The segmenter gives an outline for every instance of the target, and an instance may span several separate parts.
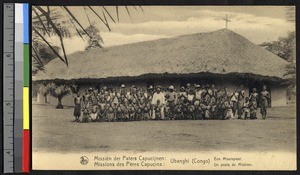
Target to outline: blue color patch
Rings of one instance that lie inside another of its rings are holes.
[[[29,7],[28,3],[23,3],[23,30],[24,38],[23,36],[24,42],[24,44],[29,44],[29,24],[28,26],[29,22]]]

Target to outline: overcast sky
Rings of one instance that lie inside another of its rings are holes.
[[[295,24],[286,20],[286,13],[287,7],[283,6],[143,6],[143,12],[138,8],[128,7],[131,15],[132,21],[130,20],[125,7],[119,7],[120,22],[116,24],[109,20],[112,31],[110,33],[107,29],[91,10],[86,10],[91,21],[100,29],[100,33],[105,42],[104,47],[155,39],[171,37],[188,34],[213,31],[225,28],[225,23],[224,19],[227,13],[229,18],[228,29],[229,29],[245,37],[254,43],[259,44],[265,41],[273,41],[278,39],[278,37],[286,36],[287,32],[291,31],[295,31]],[[83,50],[86,45],[78,36],[74,35],[71,39],[66,40],[67,53],[71,53],[78,50]],[[85,27],[89,25],[86,14],[82,7],[69,7],[74,14]],[[115,7],[106,7],[111,13],[116,20],[116,12]],[[94,7],[95,11],[102,15],[101,7]],[[56,39],[52,37],[52,42],[55,43]]]

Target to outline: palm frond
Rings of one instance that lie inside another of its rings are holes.
[[[89,23],[91,27],[92,25],[90,19],[88,15],[86,7],[85,6],[83,7],[86,15]]]
[[[48,15],[50,15],[50,7],[48,5],[47,8]],[[50,24],[48,20],[47,23],[48,26],[49,28]]]
[[[141,7],[143,6],[139,6],[142,11],[143,12],[144,12],[143,8]]]
[[[37,6],[37,7],[45,16],[48,20],[50,25],[52,26],[55,32],[59,37],[61,46],[63,51],[64,56],[66,65],[68,66],[68,61],[66,53],[64,44],[63,39],[63,37],[60,29],[57,28],[57,27],[52,20],[49,14],[46,14],[48,13],[41,8],[42,7]]]
[[[32,55],[32,57],[33,57],[35,62],[38,66],[38,69],[41,69],[45,66],[38,60],[40,59],[36,57],[38,56]]]
[[[118,6],[116,6],[116,11],[118,22],[119,24],[119,13]]]
[[[108,22],[105,14],[103,10],[102,13],[104,17],[106,23],[108,24]]]
[[[111,30],[111,29],[108,23],[106,23],[94,9],[90,6],[88,6],[97,17],[102,21],[105,26],[106,24],[106,26],[109,30],[110,32]]]
[[[109,16],[111,20],[115,23],[116,23],[114,19],[104,6],[101,6]]]
[[[77,33],[81,38],[84,42],[85,41],[83,37],[78,29],[73,21],[73,19],[71,19],[71,18],[68,13],[67,13],[63,7],[61,7],[62,9],[65,13],[71,23],[75,29]]]
[[[50,38],[51,37],[48,31],[48,30],[44,24],[40,16],[37,12],[35,8],[32,8],[33,12],[35,13],[37,18],[38,18],[38,20],[42,26],[44,30],[47,34]]]
[[[93,38],[89,35],[88,31],[87,33],[86,31],[79,21],[78,21],[70,10],[65,6],[63,6],[63,7],[71,17],[80,27],[87,35],[88,36],[91,38]]]
[[[125,6],[126,10],[131,21],[133,23],[131,16],[131,15],[127,6]]]
[[[48,41],[44,38],[42,34],[41,35],[37,29],[34,28],[36,27],[32,27],[33,31],[47,44],[50,48],[61,60],[62,61],[65,63],[66,63],[64,59],[61,57],[59,53],[57,53],[57,52]]]
[[[33,50],[36,56],[35,60],[41,65],[39,66],[44,66],[38,53],[36,49],[34,48],[36,47],[32,47]]]

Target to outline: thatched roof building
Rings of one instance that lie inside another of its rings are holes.
[[[140,80],[158,79],[159,77],[168,78],[178,78],[183,79],[184,77],[205,78],[214,76],[222,79],[236,77],[242,81],[245,79],[253,81],[265,81],[273,84],[284,81],[285,66],[289,63],[274,54],[255,44],[238,34],[228,29],[224,29],[206,33],[199,33],[175,37],[142,42],[117,46],[81,51],[68,55],[69,67],[58,59],[54,59],[45,66],[45,72],[40,72],[32,78],[33,81],[44,80],[57,80],[82,82],[91,81],[113,81]]]
[[[246,74],[279,79],[284,79],[284,68],[288,63],[274,54],[257,45],[254,44],[245,38],[227,29],[223,29],[214,32],[193,34],[170,38],[142,42],[86,51],[81,51],[68,55],[69,67],[68,67],[58,59],[53,60],[45,66],[45,72],[39,72],[32,80],[50,80],[61,79],[65,80],[84,79],[97,79],[121,77],[134,77],[152,74],[193,74],[201,73],[224,74],[234,73],[241,74]]]

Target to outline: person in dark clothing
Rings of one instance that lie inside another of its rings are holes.
[[[81,120],[79,119],[81,115],[81,109],[82,97],[81,97],[79,92],[78,92],[76,97],[74,99],[74,104],[75,106],[73,115],[75,116],[75,120],[74,121],[78,122]]]
[[[268,100],[271,98],[270,95],[270,94],[267,90],[267,89],[266,85],[263,85],[263,89],[260,95],[261,95],[261,104],[260,102],[261,111],[260,111],[262,115],[262,118],[265,119],[267,115]]]

